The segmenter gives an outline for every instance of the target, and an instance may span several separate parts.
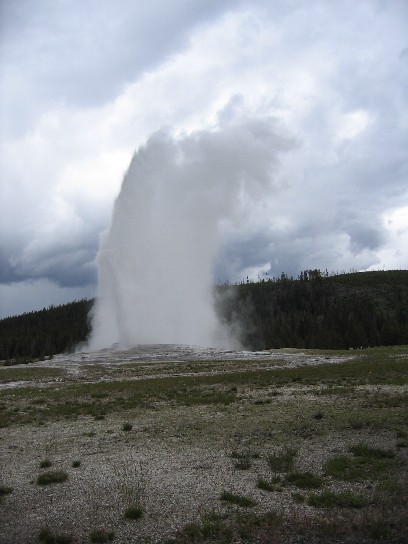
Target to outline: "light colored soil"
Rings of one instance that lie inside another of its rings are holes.
[[[14,425],[0,429],[0,484],[14,488],[0,503],[0,544],[21,544],[38,542],[38,531],[47,525],[54,533],[66,532],[74,536],[76,542],[88,543],[91,531],[98,528],[115,531],[115,543],[162,542],[173,535],[187,523],[199,520],[204,513],[215,511],[224,514],[242,509],[219,500],[223,489],[250,497],[258,503],[250,512],[261,513],[273,510],[286,516],[315,518],[318,514],[312,507],[294,501],[292,495],[297,489],[287,485],[281,491],[267,492],[256,488],[258,477],[270,480],[272,475],[267,463],[267,454],[287,446],[297,449],[296,469],[322,473],[325,460],[336,453],[345,453],[351,442],[362,441],[382,447],[395,447],[395,435],[377,426],[353,430],[346,422],[353,416],[349,397],[332,397],[318,394],[322,386],[289,385],[279,388],[266,385],[261,388],[239,388],[236,402],[226,406],[217,404],[181,406],[171,401],[158,401],[149,406],[124,412],[114,411],[101,421],[87,415],[74,420],[61,419],[40,425]],[[340,362],[342,358],[292,352],[245,354],[210,352],[184,352],[160,348],[153,350],[103,353],[56,357],[41,366],[62,368],[67,371],[58,381],[42,379],[34,383],[46,397],[47,388],[62,383],[81,383],[103,379],[138,379],[157,376],[209,374],[213,372]],[[36,485],[40,464],[45,458],[53,461],[50,470],[64,469],[68,474],[67,482],[43,486]],[[249,470],[236,470],[230,453],[234,450],[256,452]],[[142,520],[129,521],[124,518],[125,508],[139,500],[145,509]],[[355,489],[370,495],[370,483],[354,484]],[[353,401],[356,407],[361,405],[365,392],[362,386]],[[387,391],[406,393],[404,386],[387,386]],[[333,489],[346,490],[350,484],[331,482]],[[129,433],[122,430],[125,420],[134,426]],[[325,414],[320,422],[312,416],[319,410]],[[76,459],[81,463],[77,469],[71,466]],[[398,454],[406,460],[406,450]]]

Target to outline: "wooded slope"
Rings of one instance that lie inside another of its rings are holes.
[[[237,332],[244,347],[253,350],[288,347],[301,348],[342,349],[383,345],[408,344],[408,271],[391,271],[352,273],[329,276],[317,270],[302,272],[297,279],[288,278],[283,274],[281,278],[257,282],[217,286],[218,312],[222,320],[228,324]],[[81,300],[67,304],[0,320],[0,360],[30,360],[72,350],[79,343],[86,339],[90,331],[88,316],[93,300]]]
[[[46,309],[0,320],[0,360],[25,359],[29,363],[32,358],[39,358],[73,350],[78,343],[86,339],[90,331],[88,317],[93,301],[85,299],[56,307],[52,306]]]
[[[316,270],[302,273],[298,279],[289,279],[283,275],[279,280],[245,284],[234,286],[224,286],[219,289],[227,290],[234,289],[234,297],[220,306],[222,315],[227,322],[232,323],[235,319],[239,323],[241,341],[245,347],[252,349],[263,349],[287,347],[304,348],[339,349],[384,345],[408,344],[408,271],[388,271],[355,273],[327,276]]]

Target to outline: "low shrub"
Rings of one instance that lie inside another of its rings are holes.
[[[187,523],[182,529],[178,531],[174,539],[170,539],[166,541],[166,544],[190,544],[194,542],[195,544],[212,542],[222,544],[230,544],[233,540],[233,529],[225,522],[223,517],[216,513],[212,512],[204,516],[200,523]]]
[[[54,534],[47,528],[42,528],[39,533],[38,539],[46,544],[72,544],[73,540],[72,536],[65,533],[58,534]]]
[[[251,467],[252,463],[251,460],[253,456],[250,452],[242,452],[234,451],[231,453],[231,457],[235,460],[234,467],[235,468],[239,470],[247,470]]]
[[[257,503],[250,498],[244,496],[238,495],[225,491],[221,494],[220,500],[229,502],[237,505],[243,507],[254,507]]]
[[[366,505],[367,501],[362,495],[357,495],[350,492],[334,493],[329,491],[325,491],[320,494],[314,494],[310,495],[308,499],[308,503],[310,506],[326,508],[333,507],[360,508]]]
[[[272,453],[268,455],[267,460],[269,466],[273,472],[286,472],[291,471],[294,465],[294,461],[297,451],[291,448],[285,448],[284,450]]]
[[[114,540],[114,532],[112,531],[107,531],[103,529],[96,529],[90,533],[90,538],[91,542],[98,544],[103,544],[107,542],[110,542]]]
[[[323,478],[317,475],[310,472],[294,472],[288,474],[286,478],[288,482],[293,484],[302,489],[315,489],[320,488],[323,484]]]
[[[142,506],[139,504],[133,504],[126,509],[125,514],[124,514],[126,519],[132,520],[136,520],[142,518],[144,513]]]
[[[0,486],[0,497],[7,495],[13,492],[13,488],[5,486]]]
[[[68,476],[68,474],[64,471],[59,470],[61,471],[52,471],[43,473],[38,476],[37,480],[37,484],[40,485],[47,485],[55,483],[61,483],[67,480]]]
[[[378,448],[373,448],[368,446],[364,444],[359,444],[354,446],[350,447],[350,451],[355,457],[359,457],[369,459],[391,459],[395,457],[395,452],[391,450],[386,450]]]
[[[339,455],[329,459],[326,463],[325,468],[326,474],[338,478],[350,481],[362,479],[381,477],[384,473],[391,465],[392,461],[395,456],[395,452],[391,450],[385,450],[377,448],[372,448],[362,444],[350,447],[349,451],[353,454],[353,457],[345,455]]]
[[[262,490],[271,492],[275,491],[275,485],[261,478],[259,478],[257,482],[257,488]]]

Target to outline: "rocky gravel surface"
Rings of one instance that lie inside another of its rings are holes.
[[[259,514],[271,511],[293,519],[315,519],[318,514],[314,508],[293,498],[296,488],[286,485],[269,492],[256,488],[258,478],[273,479],[267,460],[269,454],[289,447],[296,450],[295,469],[322,474],[325,460],[335,454],[346,453],[350,441],[365,441],[382,446],[393,447],[392,437],[386,430],[373,433],[370,428],[350,429],[346,424],[333,429],[330,420],[349,413],[350,397],[340,396],[333,407],[333,398],[319,393],[326,387],[317,383],[312,386],[293,383],[280,387],[238,386],[236,400],[230,404],[200,404],[184,406],[170,400],[161,400],[129,410],[114,410],[99,420],[89,415],[0,428],[0,485],[14,489],[0,502],[0,544],[37,543],[40,529],[47,527],[54,533],[72,535],[73,542],[88,543],[94,529],[114,531],[114,543],[164,542],[190,522],[198,522],[204,513],[215,511],[223,515],[231,515],[245,509],[219,500],[224,490],[249,497],[256,502],[250,513]],[[126,350],[103,350],[99,352],[57,356],[32,368],[61,368],[65,373],[49,382],[44,377],[33,382],[46,400],[47,388],[108,380],[145,379],[160,376],[192,376],[273,368],[289,368],[350,360],[357,355],[334,356],[289,350],[274,352],[236,352],[180,346],[145,346]],[[68,476],[65,482],[42,486],[37,483],[38,476],[47,470],[64,470]],[[231,454],[235,451],[246,452],[252,456],[248,470],[238,470]],[[29,386],[29,379],[7,383],[7,392],[15,392],[14,403],[23,403],[21,382]],[[138,520],[127,520],[124,515],[126,508],[135,503],[142,505],[144,516]],[[353,488],[370,495],[369,484],[359,482]],[[350,484],[331,482],[332,489],[347,490]],[[406,387],[386,386],[393,391],[406,394]],[[41,469],[40,465],[47,458],[52,464],[49,469]],[[123,422],[131,422],[131,431],[123,431]],[[321,422],[314,417],[317,412],[325,414]],[[357,395],[363,396],[365,391],[362,385]]]

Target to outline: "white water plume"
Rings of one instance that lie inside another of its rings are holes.
[[[205,130],[178,138],[165,131],[156,132],[134,155],[114,206],[110,229],[103,235],[98,256],[98,292],[92,318],[92,331],[89,343],[90,350],[118,343],[123,346],[153,343],[164,343],[227,347],[227,335],[218,321],[213,305],[213,267],[223,242],[223,225],[243,221],[248,209],[248,202],[263,198],[272,189],[278,151],[288,148],[288,140],[278,135],[273,119],[257,119],[233,124],[215,131]]]

